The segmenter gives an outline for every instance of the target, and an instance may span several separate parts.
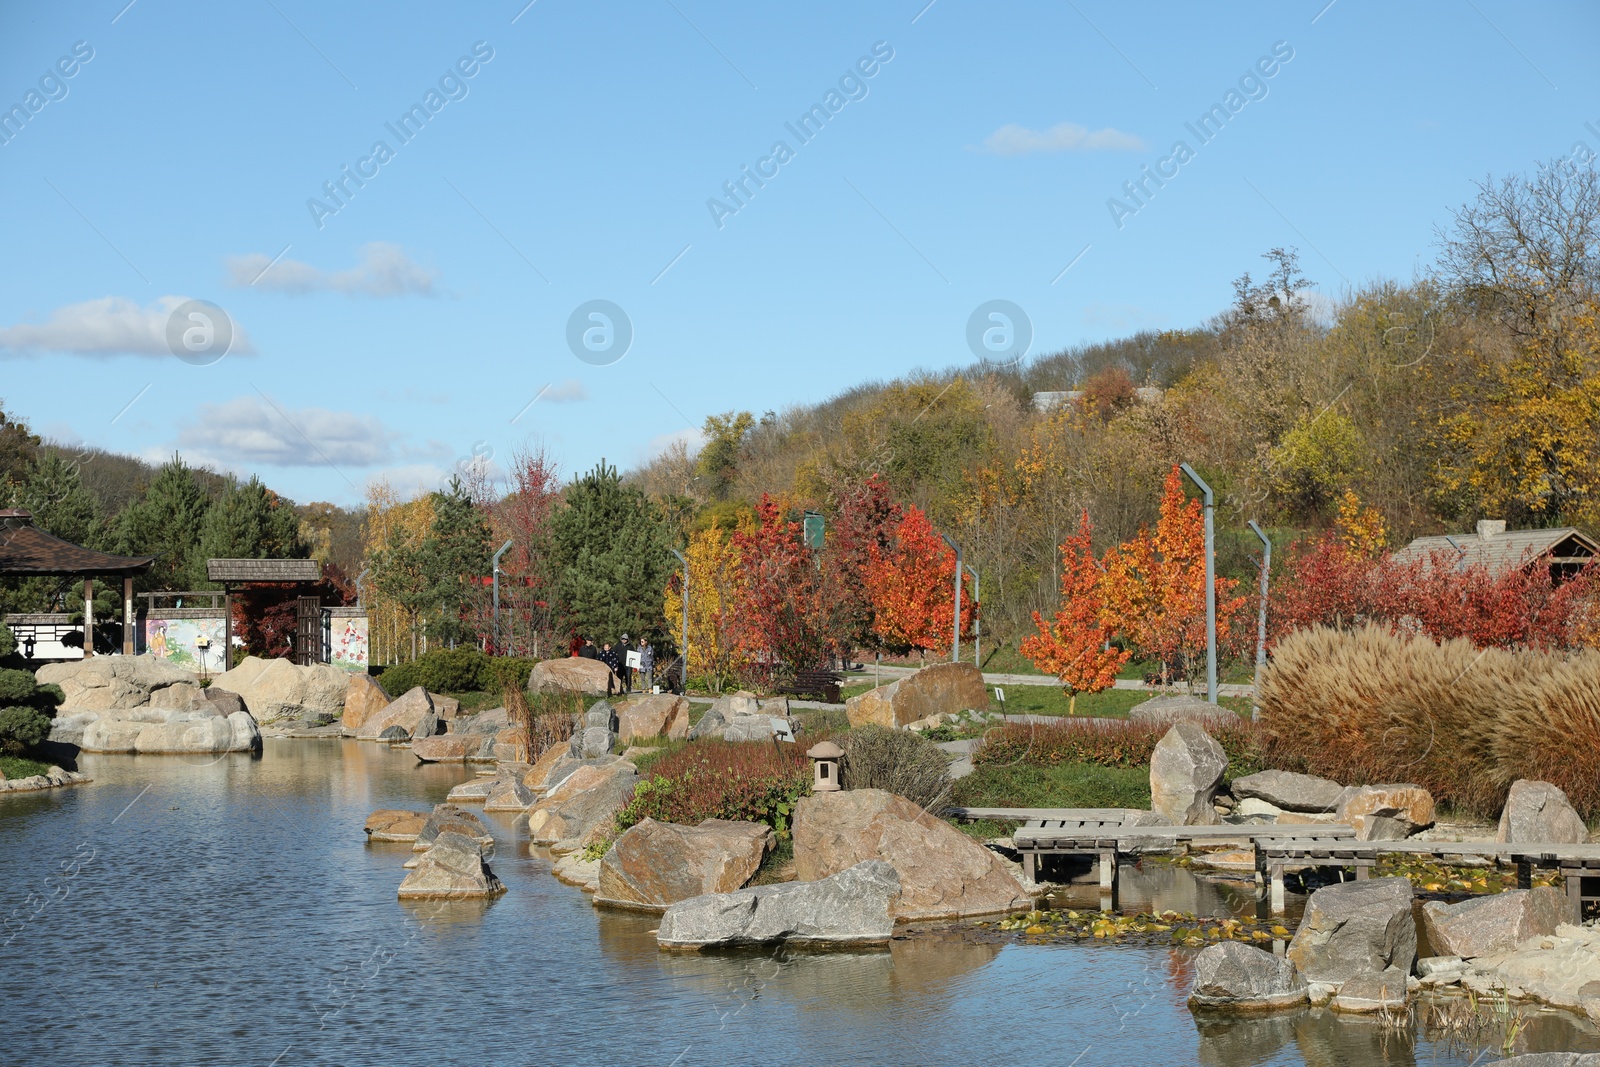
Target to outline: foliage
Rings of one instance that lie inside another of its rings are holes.
[[[174,455],[139,499],[117,516],[116,551],[126,555],[153,555],[157,557],[151,571],[134,579],[137,590],[187,590],[208,588],[203,557],[199,556],[199,539],[211,502],[181,457]]]
[[[739,577],[734,618],[737,648],[745,660],[747,673],[757,682],[769,683],[785,669],[807,669],[825,664],[830,650],[828,619],[823,614],[820,580],[816,560],[804,542],[801,524],[787,519],[776,501],[764,495],[756,508],[757,524],[733,534],[733,545],[738,554]]]
[[[476,641],[478,634],[477,620],[471,617],[475,603],[482,598],[482,578],[488,574],[491,549],[488,521],[459,478],[452,477],[446,491],[434,493],[432,526],[423,544],[423,563],[431,583],[430,598],[436,614],[429,636],[443,644]]]
[[[1520,777],[1548,781],[1563,788],[1576,808],[1592,821],[1600,811],[1600,652],[1559,653],[1477,647],[1461,637],[1438,643],[1425,637],[1400,637],[1374,624],[1347,633],[1325,628],[1300,631],[1279,643],[1259,696],[1265,755],[1274,765],[1320,775],[1349,784],[1403,781],[1423,785],[1444,805],[1487,818],[1498,813],[1510,784]]]
[[[1032,617],[1040,632],[1024,640],[1020,650],[1040,671],[1057,676],[1070,697],[1069,714],[1075,714],[1077,694],[1103,691],[1113,686],[1118,672],[1131,656],[1131,650],[1117,650],[1109,644],[1115,629],[1108,624],[1100,567],[1091,550],[1092,527],[1086,510],[1081,515],[1079,532],[1061,543],[1061,607],[1050,624],[1036,611]]]
[[[697,460],[697,473],[705,484],[705,491],[712,500],[725,500],[736,481],[740,451],[746,436],[755,422],[750,412],[731,412],[708,416],[703,427],[704,441]]]
[[[537,760],[550,746],[567,742],[572,736],[588,704],[588,697],[577,691],[557,691],[527,692],[520,686],[505,690],[506,709],[513,724],[522,724],[524,732],[524,746],[529,760]]]
[[[616,826],[620,833],[647,817],[691,826],[707,818],[761,822],[771,826],[780,838],[787,838],[795,802],[809,790],[811,772],[804,754],[797,745],[742,743],[703,739],[655,763],[652,776],[640,782],[630,803],[618,814]]]
[[[490,658],[487,665],[488,677],[484,687],[487,691],[500,692],[513,689],[521,691],[527,688],[531,671],[540,661],[534,657],[498,656]]]
[[[1185,498],[1180,471],[1175,465],[1168,473],[1162,495],[1159,520],[1153,534],[1142,527],[1137,537],[1106,554],[1102,586],[1108,619],[1145,657],[1180,666],[1186,678],[1192,678],[1203,661],[1207,644],[1204,536],[1201,501]],[[1245,597],[1229,598],[1238,581],[1224,577],[1215,578],[1217,642],[1220,648],[1228,639],[1232,616],[1244,605]]]
[[[321,606],[343,606],[355,601],[355,590],[334,564],[322,565],[322,577],[317,583],[252,583],[235,590],[233,596],[234,634],[241,639],[248,653],[270,658],[284,657],[292,653],[297,629],[298,599],[303,596],[316,598]]]
[[[16,704],[30,701],[34,694],[37,686],[35,677],[31,671],[17,669],[0,669],[0,705]]]
[[[17,705],[0,708],[0,753],[13,756],[18,756],[44,741],[49,735],[52,718],[50,713],[31,706]]]
[[[868,546],[869,565],[864,575],[874,614],[874,633],[886,645],[945,654],[950,653],[955,610],[954,599],[956,553],[946,545],[921,509],[911,505],[896,529],[893,547],[886,551],[874,543]],[[969,635],[978,607],[962,574],[961,632]]]
[[[387,667],[379,677],[386,690],[396,696],[419,684],[431,692],[448,693],[485,691],[497,693],[510,688],[525,689],[535,660],[515,657],[490,657],[475,647],[460,647],[453,649],[434,649],[408,662]]]
[[[560,477],[554,461],[542,447],[528,446],[516,450],[511,457],[507,493],[491,510],[495,542],[512,541],[512,546],[502,558],[502,609],[504,617],[500,648],[491,650],[502,654],[507,652],[555,655],[560,630],[552,552],[550,523],[560,498]]]
[[[880,645],[874,630],[874,606],[867,582],[875,551],[881,556],[891,552],[896,529],[904,517],[904,509],[894,498],[884,477],[875,474],[842,490],[825,538],[822,576],[825,597],[834,607],[837,636],[846,649]]]
[[[845,789],[883,789],[936,814],[950,789],[949,762],[933,742],[909,731],[887,729],[880,726],[867,725],[853,729],[845,736],[843,746],[845,754],[841,770],[842,784]]]
[[[622,633],[659,640],[664,626],[660,598],[673,562],[666,543],[664,524],[659,510],[636,487],[623,485],[614,467],[602,463],[567,487],[564,505],[551,520],[551,543],[559,596],[568,618],[579,633],[596,641],[616,643]]]
[[[310,548],[299,537],[299,519],[291,502],[284,500],[253,476],[246,484],[233,483],[207,510],[199,533],[198,551],[200,560],[215,558],[243,558],[258,559],[307,558]]]
[[[1073,764],[1128,768],[1147,768],[1155,746],[1171,727],[1166,724],[1128,721],[1096,722],[1064,720],[1046,725],[1011,724],[987,732],[984,743],[973,757],[974,765],[1034,764],[1047,766]],[[1237,726],[1208,730],[1228,755],[1232,774],[1249,773],[1262,768],[1262,734],[1243,718]]]
[[[744,671],[745,655],[739,643],[739,627],[735,624],[736,605],[741,601],[740,553],[729,533],[713,524],[691,533],[685,554],[688,564],[689,596],[689,672],[692,677],[703,679],[711,690],[719,693]],[[682,631],[683,619],[682,574],[675,573],[666,587],[664,609],[668,635],[676,639]],[[748,532],[751,524],[744,522],[738,528]]]

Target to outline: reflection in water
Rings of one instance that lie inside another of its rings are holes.
[[[491,902],[397,902],[408,846],[367,844],[361,824],[376,807],[425,808],[475,773],[471,767],[417,764],[409,752],[353,742],[268,739],[263,758],[228,757],[204,767],[152,757],[85,756],[93,786],[0,799],[0,946],[0,1005],[0,1061],[64,1064],[440,1064],[884,1064],[962,1065],[1019,1062],[1079,1065],[1412,1062],[1382,1048],[1365,1024],[1310,1011],[1258,1020],[1197,1023],[1185,1006],[1190,951],[1138,945],[1022,945],[984,941],[962,930],[920,931],[872,952],[813,953],[772,950],[693,955],[661,954],[650,934],[657,917],[595,911],[583,894],[552,879],[547,861],[518,846],[512,819],[491,819],[500,843],[492,864],[510,892]],[[1239,913],[1249,888],[1196,882],[1180,869],[1125,870],[1124,907]],[[1466,1064],[1471,1058],[1423,1042],[1415,1062]],[[1578,1030],[1539,1029],[1534,1047],[1571,1047]]]

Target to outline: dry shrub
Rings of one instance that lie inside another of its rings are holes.
[[[847,789],[881,789],[906,799],[927,810],[937,810],[950,791],[949,762],[935,744],[911,731],[893,730],[873,725],[865,725],[851,730],[844,740],[845,755],[841,772],[843,787]]]
[[[771,825],[780,838],[786,838],[795,801],[809,790],[811,771],[803,751],[797,744],[699,740],[653,763],[650,775],[637,785],[633,799],[616,818],[619,833],[648,816],[660,821],[692,825],[708,818],[761,822]]]
[[[1078,763],[1120,768],[1137,768],[1149,765],[1154,747],[1171,728],[1170,724],[1128,721],[1093,722],[1067,719],[1048,725],[1013,724],[988,731],[983,744],[973,758],[975,764],[1009,765],[1023,763],[1058,765]],[[1241,720],[1238,725],[1219,729],[1206,727],[1228,755],[1231,773],[1238,775],[1262,768],[1261,734],[1253,725]]]
[[[519,686],[508,686],[504,692],[504,701],[510,723],[522,730],[526,759],[535,760],[550,747],[570,740],[585,709],[585,696],[575,691],[563,690],[528,694]]]
[[[1349,783],[1410,782],[1425,787],[1447,806],[1488,818],[1498,813],[1512,780],[1532,776],[1560,785],[1585,815],[1600,814],[1600,655],[1478,649],[1462,638],[1437,643],[1423,636],[1401,637],[1373,625],[1350,632],[1319,628],[1297,632],[1280,643],[1263,678],[1259,700],[1266,758],[1275,765]]]

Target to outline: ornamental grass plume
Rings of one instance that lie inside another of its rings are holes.
[[[928,811],[937,813],[950,793],[949,762],[934,743],[909,730],[891,730],[877,725],[864,725],[851,730],[844,740],[842,784],[846,789],[881,789],[908,800]]]
[[[1511,782],[1525,776],[1559,784],[1586,818],[1600,815],[1600,654],[1478,648],[1463,637],[1437,642],[1423,635],[1400,636],[1377,624],[1347,632],[1320,627],[1297,632],[1281,641],[1262,680],[1259,697],[1266,758],[1275,765],[1348,783],[1407,782],[1425,787],[1443,804],[1473,815],[1491,818],[1500,810]]]

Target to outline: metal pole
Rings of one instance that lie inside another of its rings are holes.
[[[981,670],[981,615],[975,615],[974,627],[975,665]],[[978,571],[969,564],[965,567],[974,579],[974,598],[981,612],[981,579]]]
[[[687,689],[688,654],[689,644],[689,567],[685,555],[675,549],[671,549],[672,554],[679,560],[683,567],[683,615],[681,627],[682,636],[680,654],[682,658],[682,670],[680,678],[680,690],[686,693]]]
[[[1248,524],[1263,544],[1263,557],[1260,566],[1260,601],[1255,675],[1253,684],[1252,721],[1256,721],[1259,716],[1259,696],[1262,670],[1265,664],[1265,650],[1267,627],[1268,593],[1272,543],[1270,539],[1259,526],[1255,520],[1250,520]]]
[[[492,571],[493,597],[492,615],[493,619],[494,655],[501,655],[499,616],[500,612],[500,560],[502,556],[514,543],[509,539],[492,555]]]
[[[1207,702],[1217,704],[1217,668],[1214,539],[1214,496],[1211,488],[1193,469],[1189,464],[1185,463],[1179,467],[1202,491],[1203,499],[1207,632]]]
[[[942,533],[940,535],[945,541],[956,553],[956,562],[954,580],[953,613],[953,640],[951,658],[951,662],[958,662],[960,658],[959,633],[961,605],[961,582],[963,563],[961,548],[950,538]]]

